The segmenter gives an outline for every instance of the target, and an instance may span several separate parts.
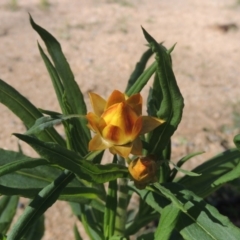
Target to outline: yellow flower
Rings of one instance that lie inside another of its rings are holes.
[[[157,169],[158,169],[156,161],[154,160],[150,157],[141,157],[134,160],[130,163],[128,168],[129,172],[130,173],[136,187],[140,189],[144,189],[145,188],[147,184],[157,182],[158,180],[156,174],[157,176]]]
[[[165,121],[152,117],[146,116],[142,116],[142,96],[138,93],[129,97],[129,98],[118,90],[114,90],[107,101],[95,93],[90,93],[90,98],[94,113],[91,112],[87,114],[88,126],[96,134],[89,143],[89,151],[103,150],[109,148],[110,152],[114,154],[118,154],[125,158],[130,154],[138,155],[142,155],[142,144],[139,135],[144,134],[151,131]]]

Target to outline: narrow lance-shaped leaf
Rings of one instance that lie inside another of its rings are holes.
[[[2,196],[0,199],[0,231],[2,234],[6,234],[12,222],[15,215],[18,203],[19,197],[17,196]]]
[[[144,36],[149,43],[152,48],[152,51],[156,53],[157,71],[157,76],[154,81],[159,81],[158,85],[162,88],[159,100],[157,96],[154,96],[161,102],[158,110],[155,115],[160,118],[165,120],[166,122],[154,130],[149,140],[150,146],[154,146],[150,150],[150,152],[158,155],[162,155],[162,152],[169,142],[171,137],[176,129],[177,129],[178,125],[181,120],[183,107],[184,107],[183,98],[179,89],[172,69],[171,58],[168,52],[163,46],[158,44],[154,38],[152,37],[143,29]]]
[[[140,61],[137,63],[135,68],[131,75],[129,81],[128,79],[128,84],[125,92],[129,92],[128,91],[131,87],[137,80],[144,71],[144,70],[149,59],[152,55],[153,53],[151,49],[148,49],[141,57]]]
[[[167,198],[173,203],[173,205],[181,211],[176,225],[176,229],[180,232],[184,239],[190,240],[197,238],[197,239],[216,240],[237,240],[240,234],[240,230],[231,223],[228,218],[220,214],[215,208],[208,204],[198,197],[192,192],[175,183],[168,183],[163,185],[157,184],[153,185]]]
[[[64,93],[64,88],[61,81],[55,68],[47,56],[44,52],[39,43],[38,46],[42,58],[44,62],[50,76],[52,81],[53,86],[55,90],[56,95],[60,106],[64,114],[66,114],[62,100],[62,96]]]
[[[75,240],[82,240],[82,238],[80,234],[76,225],[75,223],[74,225],[74,234]]]
[[[171,235],[175,228],[178,221],[179,213],[180,215],[180,210],[172,204],[170,204],[163,209],[157,230],[155,232],[155,236],[154,234],[155,239],[168,240],[169,240]]]
[[[44,234],[44,229],[45,231],[44,224],[44,215],[43,215],[39,217],[33,224],[26,233],[23,238],[25,240],[41,240]]]
[[[140,198],[139,200],[138,209],[136,206],[132,206],[134,208],[132,209],[130,204],[130,210],[128,212],[128,217],[126,227],[125,233],[126,231],[126,236],[133,235],[138,233],[140,229],[144,228],[146,226],[150,223],[159,220],[159,218],[160,214],[153,209],[144,199]],[[129,216],[132,216],[129,214],[131,210],[133,209],[134,218]],[[132,190],[127,192],[131,196],[133,195]],[[143,190],[138,190],[141,191]],[[130,203],[130,199],[129,202]]]
[[[100,222],[96,221],[93,211],[93,209],[88,205],[79,204],[73,203],[74,204],[71,203],[72,210],[73,212],[83,225],[86,232],[91,240],[99,240],[104,239],[102,231],[102,227],[100,225],[102,224],[101,220]],[[103,205],[102,208],[104,208]]]
[[[147,102],[147,111],[150,116],[154,116],[157,117],[157,113],[160,107],[163,97],[162,89],[160,84],[158,75],[156,73],[154,77],[153,85],[149,90],[149,92]]]
[[[80,125],[79,127],[78,121],[82,119],[87,119],[83,117],[81,117],[77,119],[69,119],[68,121],[64,122],[63,121],[67,140],[67,148],[79,153],[83,156],[87,154],[88,152],[88,144],[89,140],[85,140],[83,130]],[[68,113],[73,113],[74,111],[72,107],[68,102],[66,94],[64,94],[63,97],[63,103],[65,108]],[[84,126],[87,127],[87,125]]]
[[[12,87],[6,83],[4,81],[0,80],[0,102],[10,109],[15,115],[21,119],[27,128],[33,127],[32,126],[37,119],[43,116],[41,112],[28,100]],[[39,134],[39,138],[45,141],[57,142],[59,144],[63,146],[65,146],[65,142],[62,138],[55,130],[56,129],[49,129]]]
[[[57,200],[61,192],[66,186],[66,185],[74,179],[74,175],[70,172],[66,171],[64,171],[57,179],[43,189],[33,200],[25,210],[13,227],[8,236],[8,240],[19,240],[26,232],[33,223]]]
[[[33,198],[42,188],[49,184],[61,173],[60,169],[49,165],[49,162],[43,159],[36,159],[28,157],[18,152],[11,151],[0,149],[0,166],[1,171],[0,184],[0,194],[5,195],[17,195],[29,198]],[[102,192],[98,189],[94,187],[86,187],[82,185],[82,183],[75,179],[61,192],[60,199],[63,200],[77,202],[82,203],[86,203],[90,201],[89,199],[95,199],[102,195]],[[87,158],[91,158],[90,154]]]
[[[220,177],[212,183],[212,187],[213,186],[217,187],[225,183],[233,180],[240,177],[240,158],[236,166],[228,172]],[[239,143],[240,139],[240,135],[238,135],[234,137],[234,142],[238,150],[240,150],[240,146]]]
[[[76,153],[53,143],[46,143],[38,140],[29,136],[18,134],[13,134],[20,139],[26,142],[38,152],[40,156],[41,156],[53,164],[56,164],[73,172],[77,174],[81,178],[91,182],[102,183],[110,181],[119,178],[125,177],[129,176],[128,175],[127,167],[116,164],[96,165],[89,161],[84,160]]]
[[[102,229],[99,228],[99,225],[102,223],[96,222],[96,219],[94,219],[93,212],[91,208],[89,206],[85,205],[81,205],[81,214],[80,218],[83,225],[91,240],[99,240],[104,239],[103,236]]]
[[[197,153],[192,153],[185,156],[178,161],[176,165],[179,169],[182,165],[193,157],[201,154],[205,152],[195,152]],[[173,168],[170,176],[168,182],[172,182],[176,175],[178,171],[177,168],[174,168],[174,170]]]
[[[131,87],[126,91],[126,95],[129,96],[130,96],[139,92],[140,92],[150,79],[151,77],[155,72],[157,67],[157,63],[155,62],[149,66],[139,77]]]
[[[159,218],[159,213],[155,212],[153,213],[147,214],[143,214],[137,215],[134,219],[134,220],[131,225],[127,226],[126,233],[126,235],[131,235],[135,234],[142,228],[146,227],[146,226],[154,221],[157,221]]]
[[[196,173],[191,171],[185,170],[179,167],[175,164],[173,162],[169,161],[174,167],[177,171],[184,173],[186,175],[194,177],[197,177],[202,175],[202,173]]]
[[[135,187],[131,186],[132,189],[141,197],[142,201],[143,201],[147,204],[153,208],[151,209],[153,209],[160,214],[162,214],[164,208],[165,209],[171,203],[167,198],[162,195],[159,194],[159,192],[157,193],[153,191],[150,191],[146,189],[140,190]],[[174,238],[170,240],[175,240]],[[178,239],[180,238],[175,238]],[[159,219],[159,216],[158,217]]]
[[[59,43],[51,34],[41,27],[34,22],[30,15],[30,22],[33,28],[40,36],[44,42],[51,57],[55,66],[55,68],[62,81],[62,84],[64,88],[68,102],[71,106],[73,112],[68,112],[68,114],[75,114],[86,115],[87,111],[83,95],[76,82],[74,76],[66,59],[62,51],[61,47]],[[90,132],[86,125],[87,122],[86,119],[79,119],[80,125],[76,125],[83,133],[82,138],[84,141],[86,147],[90,138]]]
[[[67,116],[61,115],[59,115],[54,117],[45,116],[40,118],[36,120],[35,124],[29,129],[24,133],[28,135],[36,134],[40,133],[40,132],[45,130],[45,129],[53,127],[55,125],[62,123],[62,122],[72,118],[81,118],[84,116],[74,115],[65,115]]]
[[[156,195],[154,191],[150,191],[146,189],[140,190],[133,186],[130,186],[133,191],[137,193],[141,198],[142,199],[156,211],[160,213],[162,213],[163,209],[168,205],[171,203],[166,197],[162,195],[157,194]]]
[[[26,159],[24,160],[20,160],[12,162],[9,163],[2,166],[1,165],[0,172],[0,177],[7,174],[14,172],[23,168],[33,168],[38,166],[43,165],[49,164],[50,163],[43,159]]]
[[[66,98],[66,91],[65,91],[61,80],[55,68],[42,49],[40,45],[38,45],[41,55],[44,61],[47,68],[53,84],[58,100],[59,103],[63,113],[67,116],[69,112],[70,113],[74,112],[72,108],[68,106],[68,101]],[[73,122],[73,124],[68,124],[66,123],[64,124],[67,137],[68,148],[72,149],[78,152],[83,155],[85,155],[87,151],[86,139],[82,138],[84,137],[84,132],[80,131],[83,130],[79,124],[79,118]],[[33,131],[38,131],[36,127]],[[48,111],[51,116],[52,115],[50,111]],[[59,121],[55,120],[56,124]],[[80,119],[80,120],[84,120],[85,118]],[[51,127],[51,124],[47,125]],[[82,136],[81,138],[78,136]],[[47,111],[44,111],[46,113]],[[56,118],[56,113],[55,116]],[[47,126],[46,124],[45,127]]]
[[[201,197],[206,197],[211,193],[217,190],[225,181],[229,181],[238,178],[239,176],[240,152],[236,149],[230,149],[216,156],[197,167],[192,170],[196,173],[202,173],[202,175],[196,178],[195,177],[185,176],[178,180],[177,182],[193,192],[197,195]],[[228,177],[225,179],[226,175]]]
[[[59,200],[68,201],[84,204],[90,204],[91,200],[96,199],[98,199],[101,193],[98,190],[94,188],[88,187],[83,187],[79,186],[81,187],[68,187],[63,190],[59,197]],[[43,189],[39,187],[33,188],[24,188],[18,187],[16,188],[12,187],[8,187],[0,185],[0,193],[7,196],[11,196],[16,195],[31,199],[35,197],[35,196]]]

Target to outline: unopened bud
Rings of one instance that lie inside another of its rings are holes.
[[[157,168],[158,170],[157,164],[155,160],[148,156],[146,157],[141,157],[134,160],[130,163],[128,169],[131,176],[134,181],[136,187],[140,189],[144,189],[149,183],[152,183],[157,182]]]

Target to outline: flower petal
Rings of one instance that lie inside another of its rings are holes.
[[[90,140],[88,148],[89,148],[89,151],[92,151],[103,150],[109,147],[109,144],[105,141],[103,140],[99,134],[96,135]]]
[[[124,102],[125,102],[125,95],[119,91],[118,90],[114,90],[108,99],[106,105],[105,109],[106,109],[113,105],[117,103]]]
[[[122,103],[112,105],[112,106],[107,109],[102,116],[102,117],[105,121],[107,126],[110,125],[118,126],[125,134],[126,135],[130,136],[132,132],[133,127],[138,117],[134,111],[124,102],[120,102]]]
[[[101,117],[98,124],[98,128],[101,133],[106,126],[106,123],[104,119],[102,118]]]
[[[136,121],[133,127],[131,135],[131,139],[132,141],[138,137],[140,135],[142,128],[143,122],[142,124],[143,120],[142,122],[142,117],[139,117]]]
[[[142,113],[142,98],[140,94],[141,93],[136,93],[138,94],[135,94],[128,98],[126,101],[129,106],[131,106],[131,108],[135,111],[138,116],[140,116]]]
[[[89,93],[91,104],[92,106],[95,114],[100,117],[104,111],[106,105],[106,101],[100,96],[97,94],[91,92]]]
[[[131,149],[131,154],[140,156],[141,154],[142,156],[142,143],[140,138],[136,138],[133,142],[132,151]]]
[[[153,117],[147,116],[142,116],[142,126],[141,133],[139,134],[144,134],[149,132],[151,131],[160,125],[165,122],[164,120]]]
[[[130,141],[130,137],[126,136],[122,130],[118,127],[110,124],[103,129],[102,133],[102,137],[108,141],[114,144],[118,145],[122,145],[128,143]]]
[[[99,131],[98,124],[100,120],[100,118],[95,114],[91,112],[87,114],[86,117],[88,121],[88,122],[87,126],[93,131],[98,133]]]
[[[115,145],[113,146],[109,149],[112,154],[117,154],[125,158],[127,158],[128,157],[130,153],[132,148],[132,144],[130,142],[129,144],[118,146]]]

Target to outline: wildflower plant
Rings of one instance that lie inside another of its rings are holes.
[[[58,200],[67,201],[71,205],[73,212],[82,223],[90,239],[97,240],[107,240],[128,239],[134,235],[139,239],[215,239],[219,240],[239,239],[240,231],[224,216],[213,207],[205,202],[204,198],[217,189],[223,184],[239,177],[240,161],[240,136],[235,136],[236,147],[218,155],[198,166],[192,172],[182,169],[183,164],[199,153],[192,153],[182,158],[175,164],[171,162],[171,138],[181,121],[184,103],[172,69],[171,51],[175,48],[167,49],[143,29],[143,33],[150,47],[142,56],[131,76],[124,93],[114,89],[110,96],[101,96],[97,93],[89,93],[92,109],[87,110],[82,92],[75,81],[74,76],[57,40],[48,32],[36,24],[30,16],[30,22],[34,30],[39,34],[46,46],[48,53],[38,44],[39,51],[49,73],[62,112],[58,113],[51,110],[39,109],[6,82],[0,80],[0,101],[22,120],[27,129],[25,133],[13,133],[17,138],[31,146],[38,154],[39,158],[33,158],[22,153],[0,149],[0,215],[1,239],[15,240],[24,239],[41,239],[44,231],[44,212]],[[16,210],[19,196],[31,199],[29,204],[12,228],[8,230]],[[149,91],[147,102],[147,116],[142,114],[142,100],[141,91],[153,75],[153,84]],[[102,164],[103,153],[107,148],[112,153],[112,163]],[[65,134],[64,139],[54,128],[59,123],[63,123]],[[130,201],[134,192],[139,196],[139,204],[132,206]],[[82,239],[81,234],[75,225],[73,229],[76,240]],[[155,57],[154,62],[146,69],[146,65],[153,53]],[[153,222],[156,226],[148,230],[144,227]],[[179,170],[185,175],[180,178],[175,177]]]

